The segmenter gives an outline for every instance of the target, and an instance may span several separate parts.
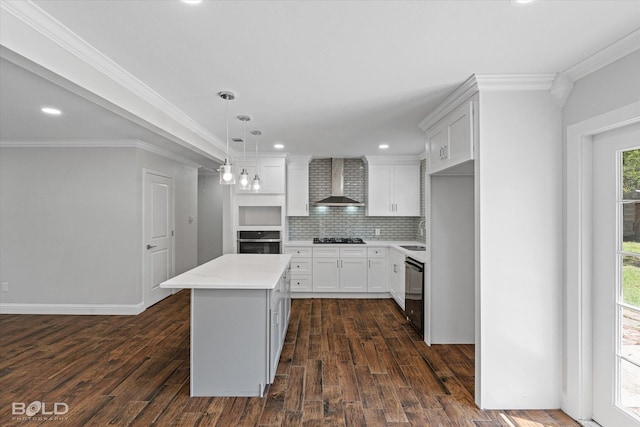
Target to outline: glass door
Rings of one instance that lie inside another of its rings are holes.
[[[617,406],[637,418],[640,418],[640,148],[622,151],[618,153],[619,173],[617,210],[618,214],[618,270],[616,312],[616,376]]]
[[[640,125],[601,134],[594,137],[593,154],[593,187],[594,191],[593,224],[593,384],[593,419],[603,426],[619,427],[640,426]]]

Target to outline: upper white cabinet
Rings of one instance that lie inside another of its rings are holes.
[[[237,161],[235,165],[238,175],[244,167],[249,173],[250,182],[252,181],[257,171],[261,181],[261,189],[257,194],[285,194],[285,158],[269,158],[264,158],[258,159],[257,164],[255,160]],[[239,179],[236,179],[236,184],[235,189],[236,193],[249,194],[253,194],[252,190],[243,190],[240,188]]]
[[[374,156],[365,156],[368,165],[367,206],[367,216],[420,216],[420,165],[418,159],[397,158]]]
[[[437,123],[427,130],[426,135],[426,144],[428,153],[427,168],[427,172],[431,174],[465,162],[473,159],[473,102],[470,100],[463,103]]]
[[[287,167],[287,186],[286,190],[287,216],[309,216],[309,166],[310,156],[298,157],[290,157],[290,161]]]

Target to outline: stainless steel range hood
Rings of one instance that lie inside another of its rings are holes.
[[[332,166],[331,170],[332,186],[331,196],[314,203],[317,206],[365,206],[365,204],[354,200],[344,196],[344,159],[332,158]]]

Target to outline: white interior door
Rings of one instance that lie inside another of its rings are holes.
[[[595,136],[593,140],[593,353],[593,420],[606,427],[640,426],[640,125],[634,125]]]
[[[174,276],[174,252],[173,247],[174,201],[173,182],[172,178],[145,171],[144,176],[144,200],[143,223],[144,266],[143,275],[144,297],[145,308],[150,306],[171,294],[171,290],[160,288],[158,284]]]

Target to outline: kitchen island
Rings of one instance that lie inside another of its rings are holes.
[[[177,276],[160,284],[162,288],[191,289],[191,359],[190,396],[263,396],[266,385],[273,382],[289,319],[290,309],[290,255],[242,254],[227,254]]]

